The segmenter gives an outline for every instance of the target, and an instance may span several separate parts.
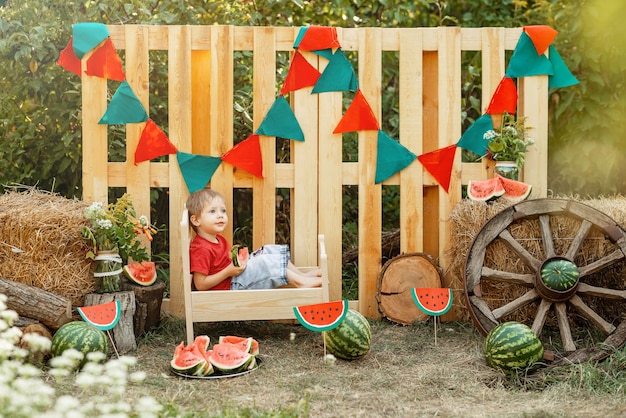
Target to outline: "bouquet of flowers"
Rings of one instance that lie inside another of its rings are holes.
[[[531,128],[525,127],[525,118],[521,118],[515,119],[514,115],[511,115],[505,112],[502,117],[502,121],[499,129],[493,130],[488,130],[482,137],[488,141],[488,153],[487,157],[495,161],[512,161],[516,163],[517,167],[521,169],[524,163],[527,148],[535,142],[527,136],[527,131]]]

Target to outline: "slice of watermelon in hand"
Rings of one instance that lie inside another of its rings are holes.
[[[234,265],[238,267],[245,267],[247,263],[249,256],[249,252],[247,247],[243,247],[239,245],[233,245],[231,249],[231,257]]]

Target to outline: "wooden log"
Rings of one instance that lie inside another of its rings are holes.
[[[124,353],[135,350],[137,348],[134,331],[134,324],[133,320],[136,308],[135,301],[135,294],[131,291],[120,291],[122,292],[102,293],[103,294],[91,293],[85,295],[85,306],[90,306],[102,304],[110,302],[114,300],[119,300],[121,307],[121,316],[117,325],[109,332],[113,340],[118,353]],[[110,351],[113,351],[113,347],[110,347]]]
[[[121,290],[126,291],[133,291],[135,298],[136,310],[134,316],[134,331],[136,338],[152,330],[158,326],[160,322],[161,308],[165,287],[165,282],[159,279],[153,284],[149,286],[143,286],[137,285],[127,280],[122,280],[121,285]]]
[[[37,287],[6,279],[0,278],[0,292],[7,296],[7,308],[13,310],[18,313],[18,315],[34,319],[55,330],[59,328],[64,324],[72,320],[72,306],[70,300]]]
[[[416,305],[411,294],[411,289],[420,287],[433,288],[441,287],[441,272],[429,255],[420,253],[411,253],[398,256],[388,261],[381,270],[378,281],[378,290],[376,296],[380,313],[389,320],[404,325],[408,325],[414,322],[427,320],[429,316],[423,313]]]

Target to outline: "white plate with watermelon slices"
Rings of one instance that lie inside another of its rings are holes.
[[[241,372],[225,374],[218,371],[215,371],[213,374],[205,376],[196,376],[184,374],[177,371],[170,366],[170,372],[175,375],[184,378],[191,379],[208,380],[217,379],[230,378],[237,377],[249,374],[255,371],[260,367],[263,362],[261,358],[257,356],[256,359],[256,366],[249,370],[245,370]]]

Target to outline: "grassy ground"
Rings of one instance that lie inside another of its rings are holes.
[[[139,368],[147,372],[149,377],[141,389],[130,389],[127,395],[132,397],[147,393],[166,404],[168,416],[197,417],[428,417],[610,417],[626,415],[626,356],[620,351],[599,365],[573,365],[552,370],[538,378],[530,376],[508,377],[485,365],[481,349],[483,338],[470,323],[445,323],[438,327],[436,343],[432,321],[404,327],[381,321],[372,322],[373,344],[370,353],[360,360],[350,362],[339,360],[333,366],[324,363],[321,336],[299,326],[264,322],[201,324],[196,326],[196,333],[209,335],[214,342],[221,335],[253,336],[260,344],[262,367],[247,375],[233,378],[214,380],[184,379],[169,373],[169,363],[175,346],[185,338],[183,321],[165,319],[159,329],[139,339],[138,351],[132,354],[138,358]],[[296,339],[290,340],[290,333],[296,333]]]

